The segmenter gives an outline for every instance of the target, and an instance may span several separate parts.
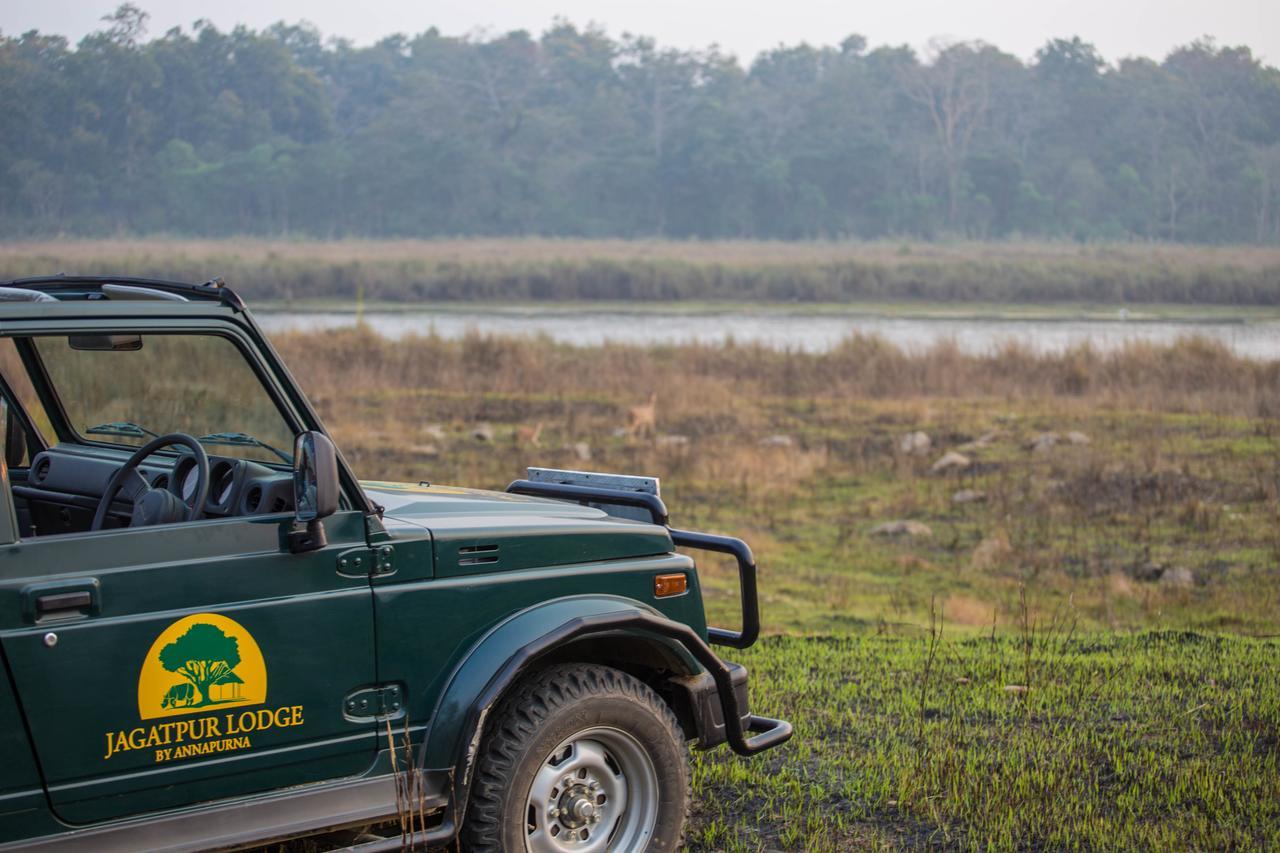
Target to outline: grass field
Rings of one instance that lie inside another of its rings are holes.
[[[220,276],[254,300],[372,299],[400,301],[519,300],[742,301],[822,303],[931,301],[938,302],[1232,305],[1280,305],[1280,249],[1265,247],[1212,247],[1151,244],[826,242],[558,240],[528,238],[413,241],[195,240],[67,240],[0,243],[0,278],[66,273],[149,276],[197,282]]]
[[[1015,348],[976,357],[945,347],[909,356],[875,339],[857,338],[827,354],[784,353],[744,346],[572,348],[541,340],[411,338],[393,343],[358,329],[326,334],[284,334],[276,341],[361,476],[502,487],[531,464],[657,474],[677,525],[740,534],[752,544],[760,563],[766,640],[738,657],[752,668],[755,707],[794,720],[798,735],[786,748],[746,762],[720,752],[697,758],[691,848],[736,850],[934,847],[953,849],[1260,849],[1280,845],[1280,393],[1280,364],[1245,361],[1206,341],[1043,356]],[[730,567],[710,561],[700,567],[713,620],[731,624],[737,599]],[[619,435],[628,410],[656,391],[656,436]],[[918,430],[930,437],[927,452],[911,452],[902,439]],[[966,456],[968,465],[933,471],[949,451]],[[898,535],[876,533],[878,524],[912,522]]]
[[[894,848],[1156,850],[1275,849],[1280,843],[1280,675],[1277,642],[1186,632],[1071,635],[1069,623],[1023,631],[1016,620],[985,636],[901,637],[768,638],[741,659],[753,670],[753,702],[765,711],[786,715],[796,724],[796,736],[786,748],[746,762],[718,752],[701,758],[696,769],[696,810],[689,846],[702,850],[838,850]]]

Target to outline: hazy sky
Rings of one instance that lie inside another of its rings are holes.
[[[850,32],[865,35],[872,45],[908,43],[919,48],[935,37],[951,40],[983,39],[1026,59],[1050,37],[1078,35],[1095,44],[1109,61],[1136,54],[1161,58],[1172,48],[1208,34],[1226,45],[1247,45],[1270,64],[1280,64],[1280,0],[875,0],[642,0],[324,0],[134,0],[151,14],[151,35],[205,17],[224,29],[241,22],[257,28],[279,20],[309,20],[326,35],[342,35],[364,45],[394,32],[416,33],[435,25],[446,34],[524,29],[539,33],[558,15],[580,25],[596,21],[615,37],[625,32],[655,36],[663,45],[685,48],[717,44],[746,61],[760,51],[781,43],[837,44]],[[114,8],[115,0],[0,0],[0,31],[11,36],[33,28],[77,38],[98,27],[99,18]]]

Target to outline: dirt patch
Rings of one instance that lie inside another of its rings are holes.
[[[993,603],[984,601],[962,594],[956,594],[948,597],[945,602],[943,611],[946,621],[953,624],[969,626],[991,625],[998,606]]]

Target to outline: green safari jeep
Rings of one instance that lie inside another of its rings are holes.
[[[448,845],[483,851],[668,851],[680,846],[690,798],[689,742],[750,755],[788,740],[790,724],[749,713],[746,670],[721,660],[708,644],[747,648],[759,634],[755,563],[741,540],[671,528],[654,479],[535,469],[501,493],[438,486],[359,482],[331,442],[314,410],[238,296],[219,281],[196,285],[139,279],[59,276],[0,283],[0,380],[5,438],[0,468],[0,754],[0,848],[100,851],[230,849],[324,833],[329,843],[370,851]],[[737,560],[741,585],[742,631],[707,628],[692,550],[724,552]]]

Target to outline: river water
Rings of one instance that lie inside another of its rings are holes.
[[[1280,359],[1280,320],[1130,320],[1117,313],[1115,319],[1043,319],[894,316],[843,314],[807,314],[786,310],[731,310],[721,313],[660,312],[649,308],[638,311],[584,308],[530,307],[430,310],[414,306],[401,311],[373,310],[364,313],[364,321],[378,333],[394,338],[431,332],[450,339],[472,332],[509,336],[545,335],[559,342],[588,345],[610,342],[639,344],[712,343],[728,339],[807,351],[827,351],[852,334],[876,335],[909,351],[920,351],[940,342],[953,342],[964,351],[982,354],[1014,341],[1040,352],[1057,352],[1086,342],[1104,352],[1134,341],[1169,343],[1186,336],[1196,335],[1219,341],[1242,356],[1269,360]],[[355,311],[297,311],[268,309],[255,312],[266,331],[331,329],[356,324]]]

